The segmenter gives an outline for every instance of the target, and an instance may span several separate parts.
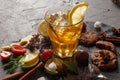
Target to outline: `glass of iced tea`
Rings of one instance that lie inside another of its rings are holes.
[[[52,44],[53,48],[54,54],[62,58],[71,57],[73,56],[74,52],[78,45],[78,40],[80,37],[82,31],[82,27],[84,16],[82,15],[81,19],[78,21],[74,21],[74,23],[72,23],[69,17],[70,17],[69,10],[70,12],[71,6],[67,5],[62,5],[64,6],[54,6],[50,8],[49,9],[46,13],[45,16],[45,20],[49,25],[48,29],[47,27],[48,34]]]

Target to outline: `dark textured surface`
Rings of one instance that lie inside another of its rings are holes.
[[[86,22],[87,24],[87,29],[93,30],[94,31],[98,33],[99,34],[104,31],[108,32],[107,33],[107,35],[113,35],[112,28],[112,27],[103,23],[102,22],[102,26],[100,30],[98,30],[93,27],[94,23],[95,22]],[[119,78],[120,72],[119,74],[120,69],[119,71],[120,66],[119,68],[120,64],[119,60],[120,61],[119,53],[118,55],[117,59],[118,57],[118,61],[119,65],[118,63],[118,69],[111,72],[101,72],[107,77],[108,77],[109,80],[119,80],[120,76]],[[43,78],[43,77],[47,79],[44,80],[58,80],[58,77],[56,77],[48,75],[45,73],[38,70],[36,73],[37,74],[32,75],[30,80],[44,79]],[[100,49],[95,46],[89,47],[85,47],[81,45],[79,45],[78,49],[80,49],[88,51],[89,55],[95,51]],[[0,73],[1,71],[0,77],[2,77],[6,75],[5,73],[7,72],[4,70],[3,71],[3,66],[1,61],[0,63]],[[73,79],[77,77],[74,75],[73,74],[74,78],[73,77],[71,78],[65,78],[65,80],[69,80],[67,79],[71,80],[75,80]],[[120,50],[120,45],[118,45],[116,47],[118,52],[119,48]]]
[[[45,11],[46,11],[49,6],[54,5],[61,5],[61,7],[64,3],[68,3],[71,1],[69,0],[34,0],[0,0],[0,47],[4,45],[10,44],[12,42],[17,41],[21,38],[26,36],[35,32],[37,32],[37,26],[39,22],[43,19]],[[77,1],[85,1],[89,2],[90,6],[86,14],[85,21],[91,21],[95,22],[96,21],[100,21],[106,24],[109,24],[107,25],[103,25],[107,27],[109,27],[108,25],[112,25],[110,26],[115,27],[116,27],[120,28],[120,8],[114,5],[111,1],[112,0],[74,0]],[[120,78],[119,74],[120,76],[119,70],[118,72],[106,73],[110,78],[111,76],[111,80],[119,80]],[[3,66],[0,60],[0,77],[2,77],[6,75],[4,69],[3,71]],[[93,23],[88,24],[91,25],[93,25]]]

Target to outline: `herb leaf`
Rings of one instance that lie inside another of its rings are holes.
[[[63,64],[71,71],[77,74],[78,74],[78,68],[76,64],[72,62],[68,61],[63,61]]]
[[[21,56],[16,57],[18,58],[12,59],[6,64],[4,66],[6,69],[8,74],[12,74],[15,70],[17,68],[21,66],[22,64],[22,63],[18,61],[25,55],[19,55]]]

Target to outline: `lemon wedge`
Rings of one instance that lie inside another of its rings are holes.
[[[76,24],[82,20],[84,19],[84,15],[89,5],[87,2],[81,2],[73,6],[69,12],[68,13],[68,20],[69,20],[71,24]]]
[[[39,61],[39,50],[35,50],[31,52],[32,51],[29,51],[27,52],[25,57],[24,57],[20,60],[23,64],[22,67],[25,68],[29,68],[35,66]]]
[[[45,20],[42,20],[38,25],[38,32],[42,35],[46,37],[48,37],[48,34],[47,29],[49,26]]]

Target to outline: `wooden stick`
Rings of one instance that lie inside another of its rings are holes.
[[[2,78],[0,78],[0,80],[15,80],[20,78],[24,73],[23,71],[19,71],[19,72],[14,73],[6,76]]]
[[[42,63],[41,61],[38,65],[30,70],[19,79],[20,80],[30,80],[28,78],[35,73],[37,72],[35,71],[42,69],[44,65],[43,61]]]

